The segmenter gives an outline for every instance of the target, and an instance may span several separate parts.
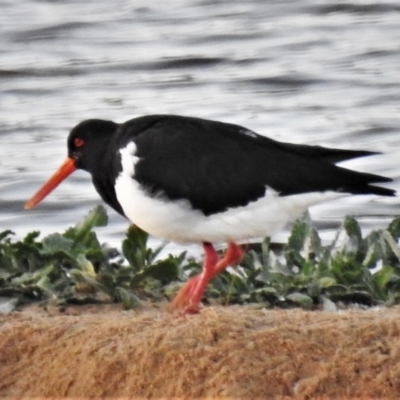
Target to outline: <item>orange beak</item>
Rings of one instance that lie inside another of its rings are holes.
[[[64,162],[48,181],[42,186],[30,200],[25,203],[25,209],[32,209],[38,204],[53,190],[66,178],[73,172],[77,169],[75,165],[75,160],[71,158],[67,158]]]

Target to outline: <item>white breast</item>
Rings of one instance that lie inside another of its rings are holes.
[[[273,235],[288,223],[301,216],[308,207],[346,195],[347,194],[333,192],[301,194],[281,197],[270,188],[266,188],[265,196],[244,206],[233,208],[213,215],[205,216],[201,211],[193,209],[188,200],[169,201],[163,197],[149,197],[134,178],[134,166],[139,159],[135,156],[136,148],[135,143],[130,143],[126,148],[121,150],[123,170],[116,180],[116,192],[117,198],[127,217],[132,222],[153,236],[181,243],[206,242],[214,243],[236,241]]]

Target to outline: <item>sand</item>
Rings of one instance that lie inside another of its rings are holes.
[[[139,311],[122,311],[119,305],[107,306],[73,307],[62,313],[55,310],[47,311],[34,307],[0,316],[0,397],[81,397],[170,398],[300,398],[305,399],[324,398],[400,398],[400,308],[359,310],[332,312],[293,310],[273,310],[244,306],[207,306],[198,315],[180,316],[168,313],[165,306],[145,308]]]

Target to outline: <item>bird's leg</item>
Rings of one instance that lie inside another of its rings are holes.
[[[199,310],[199,306],[205,290],[209,281],[214,277],[214,269],[218,263],[218,255],[211,243],[203,243],[203,247],[205,252],[205,256],[202,273],[198,277],[197,281],[194,286],[189,298],[187,307],[184,309],[184,313],[197,313]]]
[[[218,261],[218,258],[214,256],[217,254],[211,244],[203,244],[206,253],[206,257],[203,269],[203,273],[199,276],[199,280],[189,300],[189,303],[183,312],[188,313],[198,312],[200,303],[209,281],[223,271],[230,265],[232,265],[240,261],[243,257],[244,253],[241,247],[231,241],[223,258]],[[207,264],[207,255],[213,252],[212,256],[213,256],[213,262]]]
[[[236,263],[242,259],[244,253],[241,247],[232,242],[231,241],[223,258],[218,261],[218,256],[213,246],[209,243],[202,243],[205,251],[205,258],[202,273],[190,279],[184,287],[179,292],[171,304],[171,308],[176,309],[183,309],[183,313],[195,313],[199,312],[199,306],[205,290],[209,281],[228,267],[228,266]]]
[[[218,255],[211,243],[204,242],[203,247],[205,252],[205,256],[203,266],[203,272],[200,274],[189,279],[187,283],[182,287],[176,296],[171,303],[170,306],[171,309],[186,309],[191,302],[191,299],[197,288],[202,280],[204,281],[205,277],[209,276],[214,267],[218,261]],[[195,313],[198,312],[198,309],[196,310],[192,307],[191,313]]]
[[[244,255],[244,252],[242,248],[238,245],[232,242],[230,242],[228,246],[228,248],[223,258],[215,265],[211,279],[226,269],[228,266],[233,265],[241,261]]]

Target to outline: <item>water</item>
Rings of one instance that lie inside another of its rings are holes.
[[[190,115],[240,124],[277,140],[380,151],[385,155],[348,162],[349,167],[390,176],[396,180],[390,187],[399,189],[400,131],[400,6],[397,1],[347,1],[337,4],[327,1],[199,1],[185,0],[165,1],[74,1],[0,0],[0,110],[0,229],[13,229],[19,237],[34,229],[41,230],[44,234],[63,230],[81,218],[100,200],[86,173],[78,171],[67,180],[35,210],[23,211],[24,203],[66,157],[66,137],[69,130],[81,120],[94,117],[122,121],[144,114],[163,113]],[[312,214],[318,225],[328,231],[349,213],[359,217],[366,229],[383,226],[399,212],[398,198],[382,199],[361,196],[313,208]],[[119,244],[128,222],[110,210],[111,224],[98,232],[102,240]]]

